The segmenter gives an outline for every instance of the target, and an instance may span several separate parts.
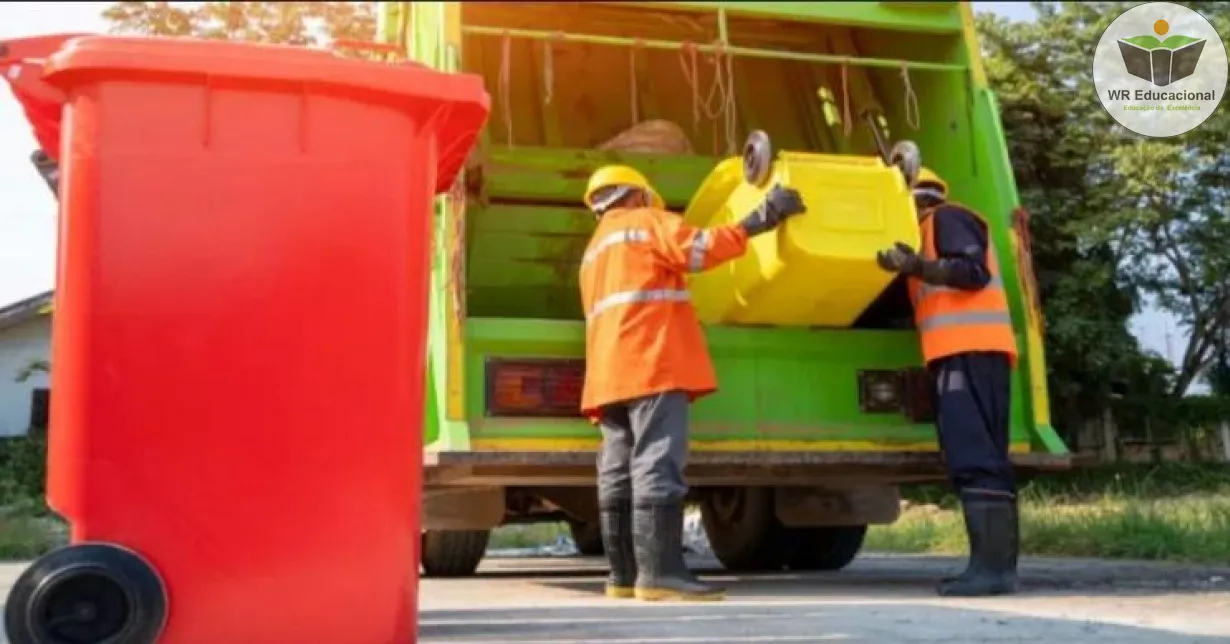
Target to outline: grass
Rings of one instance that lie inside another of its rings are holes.
[[[512,525],[503,526],[493,531],[489,541],[489,549],[533,548],[551,544],[555,542],[560,535],[570,536],[569,528],[565,523],[559,522]]]
[[[28,560],[44,554],[64,542],[66,531],[61,523],[53,517],[21,504],[15,507],[0,508],[0,561],[11,560]]]
[[[1223,563],[1230,561],[1230,465],[1169,464],[1082,470],[1036,479],[1021,486],[1022,549],[1025,554]],[[900,519],[891,526],[875,526],[867,533],[866,550],[886,552],[963,554],[967,548],[957,497],[941,486],[906,487],[901,491],[908,504]],[[8,505],[0,508],[0,560],[21,560],[38,556],[63,542],[63,528],[40,502],[8,498]],[[504,526],[492,533],[490,548],[527,548],[550,544],[569,531],[564,523]]]
[[[1230,479],[1230,465],[1165,464],[1077,470],[1036,479],[1021,485],[1022,547],[1025,554],[1220,563],[1230,562]],[[942,486],[907,487],[901,491],[908,504],[897,524],[873,527],[868,533],[865,549],[872,551],[910,553],[964,554],[967,544],[957,496]],[[568,529],[563,523],[507,526],[496,530],[491,537],[491,548],[525,548],[550,544]]]
[[[1222,563],[1230,560],[1230,466],[1169,464],[1075,471],[1032,481],[1021,487],[1022,551],[1027,554]],[[873,527],[868,533],[866,549],[887,552],[956,554],[965,552],[966,542],[959,506],[953,494],[934,486],[902,490],[909,504],[895,525]]]
[[[1230,496],[1193,496],[1163,500],[1142,500],[1109,497],[1085,502],[1060,504],[1044,499],[1023,498],[1021,508],[1022,551],[1026,554],[1218,563],[1230,562]],[[894,525],[876,526],[869,530],[865,547],[869,550],[886,552],[958,554],[966,552],[966,540],[959,510],[926,505],[908,508]]]

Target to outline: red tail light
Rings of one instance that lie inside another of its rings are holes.
[[[486,399],[486,415],[510,417],[580,417],[580,401],[584,378],[584,361],[565,359],[514,359],[488,358],[485,367]]]
[[[925,368],[914,368],[904,371],[903,378],[905,393],[904,399],[906,416],[915,423],[934,422],[936,418],[935,401],[936,382],[930,371]]]

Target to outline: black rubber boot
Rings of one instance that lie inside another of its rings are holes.
[[[631,501],[626,499],[602,500],[600,508],[600,523],[603,545],[609,563],[610,571],[605,588],[605,596],[613,598],[634,598],[633,588],[636,582],[637,570],[633,540]]]
[[[701,582],[691,572],[684,561],[682,548],[683,508],[680,503],[653,505],[636,505],[634,512],[634,536],[637,576],[634,594],[636,598],[646,601],[676,600],[695,601],[716,601],[724,598],[725,589]]]
[[[943,580],[937,590],[939,595],[966,597],[1012,594],[1019,591],[1019,583],[1016,569],[1019,549],[1019,525],[1016,498],[1004,496],[978,495],[963,495],[962,503],[970,549],[970,558],[966,569],[958,577]]]

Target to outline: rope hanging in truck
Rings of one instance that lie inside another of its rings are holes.
[[[841,66],[841,80],[843,96],[843,114],[842,119],[844,136],[848,138],[853,133],[853,120],[851,116],[851,98],[848,79],[849,73],[848,65],[844,63]]]
[[[733,155],[736,148],[737,125],[736,96],[734,91],[732,58],[721,48],[715,49],[709,59],[714,67],[714,77],[707,97],[702,101],[700,97],[700,85],[698,55],[701,47],[692,43],[684,42],[680,50],[680,61],[684,78],[691,92],[693,113],[693,133],[698,134],[700,119],[702,114],[713,122],[713,153],[716,157],[719,152],[717,124],[718,118],[722,119],[726,154]]]
[[[637,78],[637,53],[641,47],[639,38],[629,50],[629,73],[631,113],[631,125],[634,126],[640,122],[639,113],[639,96]]]
[[[693,134],[698,134],[701,115],[700,93],[699,86],[698,51],[695,45],[691,43],[685,43],[680,52],[680,61],[684,78],[689,87],[691,95],[693,119],[692,130]]]
[[[734,90],[733,57],[727,49],[725,43],[718,41],[715,46],[712,58],[715,69],[715,87],[718,91],[718,97],[721,102],[711,117],[715,121],[714,126],[716,130],[716,121],[719,115],[723,117],[723,125],[727,156],[734,155],[737,148],[735,140],[737,133],[736,95]]]
[[[843,96],[843,131],[846,136],[852,135],[850,67],[899,68],[905,94],[905,122],[911,129],[918,130],[921,124],[918,100],[910,78],[911,70],[966,73],[969,69],[967,65],[831,54],[806,53],[738,46],[719,39],[708,45],[660,40],[501,28],[471,25],[462,27],[463,35],[496,36],[503,38],[498,89],[509,148],[513,145],[510,87],[511,38],[557,42],[569,42],[629,47],[632,125],[639,121],[639,89],[636,83],[636,54],[641,49],[678,50],[685,77],[693,93],[693,131],[698,130],[701,111],[712,120],[722,119],[722,135],[726,140],[726,154],[734,154],[737,147],[737,111],[732,60],[735,56],[840,65]],[[702,51],[707,54],[715,69],[714,81],[706,101],[700,101],[697,56]],[[545,103],[553,101],[554,87],[553,55],[548,45],[544,59]],[[718,154],[718,125],[714,122],[714,155]]]
[[[497,88],[500,100],[501,111],[503,115],[506,133],[507,147],[514,148],[513,129],[513,116],[511,112],[511,99],[510,95],[511,79],[511,34],[505,30],[501,45],[501,56]]]
[[[908,125],[914,130],[918,130],[920,126],[920,120],[918,102],[917,97],[912,86],[909,75],[909,62],[901,61],[901,75],[904,87],[905,95],[905,118]]]
[[[544,105],[551,105],[554,95],[554,41],[550,40],[543,41],[543,75]]]
[[[713,53],[720,49],[731,56],[833,64],[848,64],[852,66],[898,69],[904,64],[915,70],[967,73],[970,67],[960,64],[942,63],[841,55],[794,52],[730,45],[716,41],[710,45],[693,45],[705,53]],[[567,42],[631,47],[638,42],[645,49],[680,51],[688,47],[687,43],[670,41],[584,34],[575,34],[524,29],[509,29],[466,24],[461,29],[464,35],[509,37],[532,40],[556,39]]]

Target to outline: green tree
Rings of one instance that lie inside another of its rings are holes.
[[[15,381],[19,383],[27,382],[31,378],[39,374],[45,374],[50,373],[50,363],[46,360],[40,359],[36,359],[31,361],[16,373]]]
[[[1135,204],[1134,216],[1138,231],[1128,244],[1132,261],[1126,265],[1133,280],[1162,308],[1174,314],[1188,335],[1171,393],[1181,397],[1198,378],[1214,365],[1220,343],[1230,323],[1230,225],[1225,178],[1230,168],[1225,123],[1206,123],[1207,128],[1199,128],[1178,140],[1138,141],[1115,150],[1116,165],[1128,182],[1128,192]]]
[[[1230,122],[1221,110],[1201,126],[1179,137],[1148,140],[1108,121],[1101,111],[1094,111],[1098,128],[1107,127],[1097,142],[1098,156],[1108,161],[1112,172],[1101,180],[1112,186],[1116,196],[1105,210],[1092,220],[1092,242],[1113,244],[1119,253],[1120,275],[1157,306],[1175,316],[1188,337],[1168,394],[1181,398],[1214,361],[1219,340],[1230,323],[1230,219],[1224,178],[1230,167]],[[1110,21],[1135,4],[1130,2],[1096,2],[1044,6],[1046,19],[1069,26],[1064,42],[1047,45],[1065,51],[1077,50],[1077,59],[1088,59],[1086,43],[1096,41]],[[1230,28],[1230,8],[1219,2],[1185,3],[1208,18],[1221,34]],[[1087,70],[1078,82],[1074,102],[1095,100]]]
[[[1126,320],[1145,300],[1173,314],[1190,336],[1175,374],[1168,378],[1165,395],[1179,397],[1214,364],[1219,340],[1230,323],[1230,229],[1224,178],[1230,168],[1227,147],[1230,123],[1222,111],[1188,134],[1170,139],[1147,139],[1118,126],[1098,103],[1092,77],[1091,47],[1115,18],[1135,4],[1130,2],[1086,2],[1078,3],[1033,3],[1039,17],[1031,23],[1014,23],[988,16],[979,21],[989,76],[1004,106],[1004,123],[1022,200],[1035,216],[1036,261],[1045,308],[1053,394],[1059,406],[1070,405],[1083,415],[1104,404],[1109,382],[1128,382],[1145,372],[1155,375],[1159,365],[1144,358],[1126,329]],[[1186,3],[1206,16],[1222,34],[1230,27],[1230,10],[1217,1]],[[1068,399],[1075,394],[1084,400],[1072,405]]]
[[[1205,372],[1204,377],[1213,395],[1230,399],[1230,329],[1223,329],[1218,340],[1213,362]]]
[[[1011,160],[1023,204],[1030,212],[1035,267],[1044,310],[1050,390],[1057,426],[1074,432],[1088,419],[1098,417],[1110,402],[1113,385],[1135,380],[1132,375],[1144,368],[1145,359],[1126,325],[1138,304],[1137,291],[1119,270],[1127,251],[1123,239],[1103,233],[1106,227],[1122,232],[1112,213],[1119,212],[1122,183],[1105,151],[1113,147],[1112,121],[1093,96],[1091,68],[1085,44],[1096,25],[1094,14],[1077,5],[1061,7],[1039,6],[1039,18],[1033,22],[1011,22],[995,16],[980,16],[978,23],[988,76],[998,96]]]
[[[103,17],[111,22],[113,33],[131,35],[177,36],[310,46],[323,46],[335,39],[371,41],[375,38],[375,2],[216,2],[194,3],[144,2],[117,2],[103,11]]]

